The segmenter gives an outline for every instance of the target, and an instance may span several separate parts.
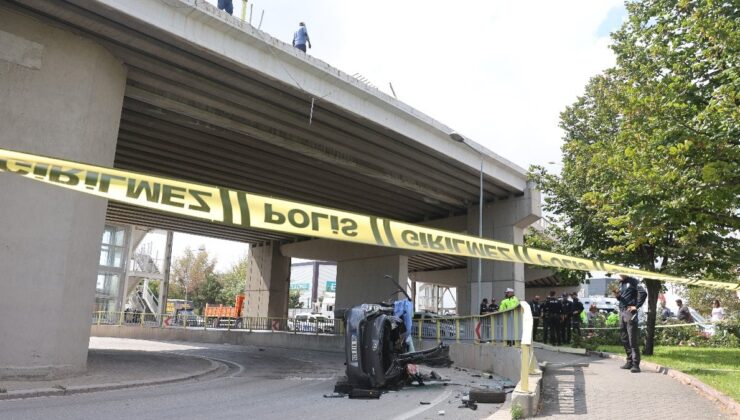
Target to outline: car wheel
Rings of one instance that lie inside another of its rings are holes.
[[[501,403],[505,402],[506,398],[506,393],[502,391],[487,389],[475,388],[470,390],[469,395],[469,399],[474,402],[481,403]]]

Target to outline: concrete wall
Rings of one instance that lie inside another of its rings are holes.
[[[518,348],[501,345],[496,345],[486,344],[480,345],[464,343],[450,343],[450,356],[456,366],[466,367],[483,371],[489,371],[493,373],[510,379],[516,383],[520,376],[521,356],[521,352]]]
[[[141,339],[152,340],[181,341],[222,344],[248,345],[334,352],[344,352],[344,336],[313,335],[309,334],[296,334],[285,332],[276,332],[262,331],[258,332],[240,331],[186,329],[166,328],[152,328],[132,326],[119,326],[93,325],[91,329],[91,336]]]
[[[126,326],[92,325],[91,336],[173,341],[180,341],[221,344],[248,345],[335,352],[344,353],[344,337],[306,334],[295,334],[287,332],[260,332],[163,328],[151,328],[135,326]],[[519,381],[520,374],[521,354],[518,348],[495,345],[480,345],[464,343],[449,343],[451,358],[456,366],[490,372],[510,379],[515,382]],[[416,342],[417,350],[436,347],[437,343],[433,341]]]
[[[0,173],[0,233],[0,372],[0,376],[59,376],[85,370],[86,365],[91,309],[93,305],[100,247],[106,208],[105,200],[38,183],[9,174]],[[107,166],[111,166],[113,161],[127,71],[119,60],[98,44],[0,6],[0,147]]]

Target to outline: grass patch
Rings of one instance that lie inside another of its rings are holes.
[[[740,348],[717,348],[670,346],[656,346],[652,356],[642,356],[643,360],[659,364],[692,375],[708,385],[733,398],[736,402],[740,402]],[[621,346],[611,345],[601,345],[598,350],[624,355],[624,350]]]

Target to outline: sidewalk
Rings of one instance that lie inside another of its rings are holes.
[[[550,369],[545,371],[542,401],[542,409],[538,417],[545,417],[557,419],[603,419],[626,418],[663,418],[724,419],[736,418],[732,414],[722,411],[718,405],[699,395],[691,388],[665,375],[646,370],[638,374],[634,374],[619,368],[623,361],[612,359],[561,353],[538,349],[535,352],[539,362],[547,361],[555,363],[586,362],[590,363],[589,367]]]
[[[0,380],[0,400],[53,395],[58,395],[116,389],[181,381],[196,378],[216,371],[220,365],[204,358],[185,356],[162,351],[153,352],[137,351],[124,348],[95,348],[99,347],[111,347],[104,343],[95,343],[101,340],[93,336],[88,356],[87,371],[82,375],[52,380]],[[163,348],[164,351],[175,351],[182,350],[175,346],[171,348]]]

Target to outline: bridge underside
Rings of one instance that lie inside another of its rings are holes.
[[[485,149],[478,153],[448,137],[451,129],[369,86],[221,12],[201,0],[0,0],[0,44],[13,46],[3,60],[10,59],[0,92],[0,119],[13,122],[2,130],[1,147],[226,187],[414,223],[421,223],[465,233],[478,232],[479,165],[483,159],[484,237],[521,243],[521,230],[537,218],[539,197],[528,184],[523,170]],[[8,226],[7,240],[18,244],[12,253],[0,256],[0,263],[9,280],[0,285],[0,292],[18,302],[38,300],[40,318],[26,321],[38,335],[13,341],[13,348],[0,348],[0,354],[44,353],[36,360],[18,358],[17,365],[54,373],[54,368],[41,367],[40,360],[70,372],[83,369],[89,306],[73,310],[58,296],[34,297],[39,283],[56,288],[64,299],[92,299],[92,292],[79,294],[94,276],[103,222],[138,225],[253,243],[264,260],[253,282],[254,290],[283,293],[285,279],[274,280],[264,273],[285,273],[283,246],[304,243],[315,239],[205,223],[111,202],[106,205],[96,198],[79,196],[41,186],[28,187],[26,179],[0,183],[5,195],[43,203],[31,210],[19,205],[0,208],[0,215]],[[480,298],[469,286],[472,278],[467,259],[436,254],[389,255],[387,250],[363,250],[366,257],[338,264],[338,271],[359,279],[356,287],[373,288],[361,280],[391,269],[400,278],[411,272],[465,271],[466,303]],[[523,294],[523,269],[512,263],[483,263],[488,293],[497,294],[502,287],[521,283]],[[60,247],[68,252],[38,265],[37,255],[55,254]],[[0,306],[4,319],[13,324],[12,314],[22,310]],[[49,312],[58,313],[58,325],[48,324]],[[0,368],[14,361],[0,357]],[[69,353],[68,361],[60,361],[59,352]],[[37,243],[49,243],[49,249],[39,250]]]

